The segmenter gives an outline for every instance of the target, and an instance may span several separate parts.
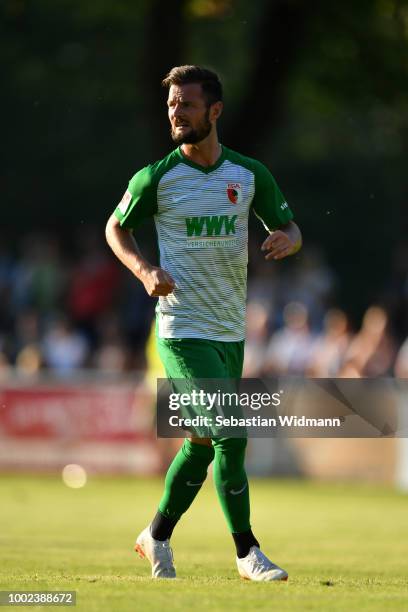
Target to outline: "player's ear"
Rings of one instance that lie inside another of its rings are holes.
[[[214,121],[218,119],[221,116],[223,108],[223,103],[220,101],[218,101],[211,105],[210,110],[210,120]]]

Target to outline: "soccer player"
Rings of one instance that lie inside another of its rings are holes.
[[[118,258],[142,282],[149,296],[160,298],[157,305],[157,347],[168,377],[172,379],[199,378],[240,378],[243,367],[247,265],[248,215],[252,208],[269,233],[261,247],[267,261],[278,260],[297,252],[301,245],[301,235],[288,206],[269,170],[260,162],[231,150],[219,143],[216,126],[223,109],[221,84],[216,73],[200,67],[187,65],[173,68],[162,82],[168,89],[168,112],[172,138],[177,147],[163,159],[138,171],[132,178],[120,203],[108,221],[106,229],[107,241]],[[152,522],[137,538],[135,550],[151,562],[153,578],[176,578],[172,551],[169,543],[173,530],[183,513],[187,511],[205,480],[209,464],[214,461],[213,474],[218,497],[236,547],[238,573],[244,578],[256,581],[287,580],[287,573],[266,557],[251,529],[248,481],[244,465],[246,438],[216,437],[212,439],[191,436],[185,441],[168,469],[163,494]],[[160,255],[160,267],[152,266],[142,255],[131,233],[147,217],[153,217],[156,225]]]

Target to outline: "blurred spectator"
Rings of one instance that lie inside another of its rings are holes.
[[[0,236],[0,334],[6,333],[6,331],[10,329],[12,319],[11,298],[11,289],[12,283],[14,262],[5,245],[6,244],[3,236]]]
[[[22,246],[22,256],[18,263],[14,266],[12,284],[12,304],[16,310],[34,308],[41,314],[49,312],[58,308],[60,299],[66,279],[66,271],[60,262],[59,249],[56,239],[47,235],[39,234],[30,234],[23,239]]]
[[[268,311],[273,311],[279,292],[280,278],[278,266],[274,262],[266,261],[263,254],[260,258],[259,252],[261,244],[251,235],[248,245],[249,255],[250,273],[248,279],[248,302],[253,302],[262,303],[268,305]]]
[[[44,338],[43,345],[43,352],[45,364],[50,368],[61,374],[68,374],[77,368],[83,367],[89,352],[89,345],[85,337],[77,331],[73,330],[68,320],[61,317],[52,323]]]
[[[325,312],[331,300],[335,284],[333,271],[328,266],[320,249],[313,247],[304,247],[295,260],[293,268],[287,273],[283,275],[279,288],[280,304],[281,309],[286,304],[293,302],[297,302],[303,304],[307,310],[309,326],[314,330],[321,328],[321,323]]]
[[[155,301],[149,297],[143,285],[127,270],[123,270],[123,282],[120,288],[120,315],[126,336],[126,341],[131,348],[133,353],[143,355],[149,332],[154,314]]]
[[[247,308],[247,318],[245,352],[243,374],[244,377],[253,378],[258,377],[265,366],[266,353],[268,340],[268,311],[266,307],[263,303],[253,301],[248,303]]]
[[[307,309],[304,304],[293,302],[286,305],[283,312],[284,322],[284,327],[273,334],[267,349],[266,360],[265,373],[271,375],[295,374],[300,375],[304,373],[312,353],[313,346],[315,341],[309,329],[308,322],[308,314]]]
[[[26,346],[40,343],[41,333],[38,313],[33,309],[28,309],[17,313],[15,325],[15,334],[13,350],[16,356]]]
[[[2,381],[8,378],[8,377],[11,373],[12,369],[12,367],[5,353],[1,351],[0,352],[0,381]]]
[[[355,372],[355,375],[359,375],[365,377],[372,377],[388,375],[392,372],[392,367],[396,353],[396,346],[394,341],[388,330],[388,316],[384,309],[378,306],[370,306],[364,315],[361,329],[356,335],[350,344],[345,356],[344,363],[340,376],[345,376],[345,371]]]
[[[396,360],[394,371],[396,377],[403,378],[408,378],[408,338],[406,338],[399,351]]]
[[[403,339],[408,335],[408,243],[404,242],[399,244],[395,247],[393,259],[393,264],[388,285],[385,293],[388,306],[393,319],[393,323],[394,327]]]
[[[107,373],[114,374],[119,374],[124,372],[127,368],[129,360],[129,355],[123,339],[118,317],[115,313],[108,313],[99,318],[97,323],[98,341],[99,345],[95,352],[93,360],[93,365],[98,369],[102,370]]]
[[[337,376],[343,361],[346,350],[350,342],[350,335],[348,331],[348,322],[346,314],[341,309],[330,309],[326,314],[324,318],[324,330],[322,334],[317,337],[307,368],[307,375],[311,377],[321,378]]]
[[[27,344],[18,354],[16,360],[16,370],[18,374],[26,378],[34,377],[37,376],[43,364],[43,358],[39,346],[34,344]]]
[[[78,240],[82,256],[73,269],[68,295],[69,312],[73,320],[86,335],[90,343],[95,346],[97,339],[96,321],[98,317],[111,309],[115,299],[115,293],[118,286],[120,275],[119,267],[110,254],[102,241],[102,234],[98,231],[89,230],[85,231],[81,230],[78,235]]]

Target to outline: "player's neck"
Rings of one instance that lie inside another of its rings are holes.
[[[186,157],[195,163],[205,167],[214,166],[222,153],[222,148],[220,144],[216,133],[210,133],[206,139],[195,144],[187,144],[185,143],[181,145],[181,150]]]

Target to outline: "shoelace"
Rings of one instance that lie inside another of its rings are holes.
[[[266,558],[262,559],[263,560],[260,559],[255,551],[251,551],[251,555],[249,560],[252,566],[253,570],[255,574],[258,574],[264,571],[268,571],[271,568]]]

